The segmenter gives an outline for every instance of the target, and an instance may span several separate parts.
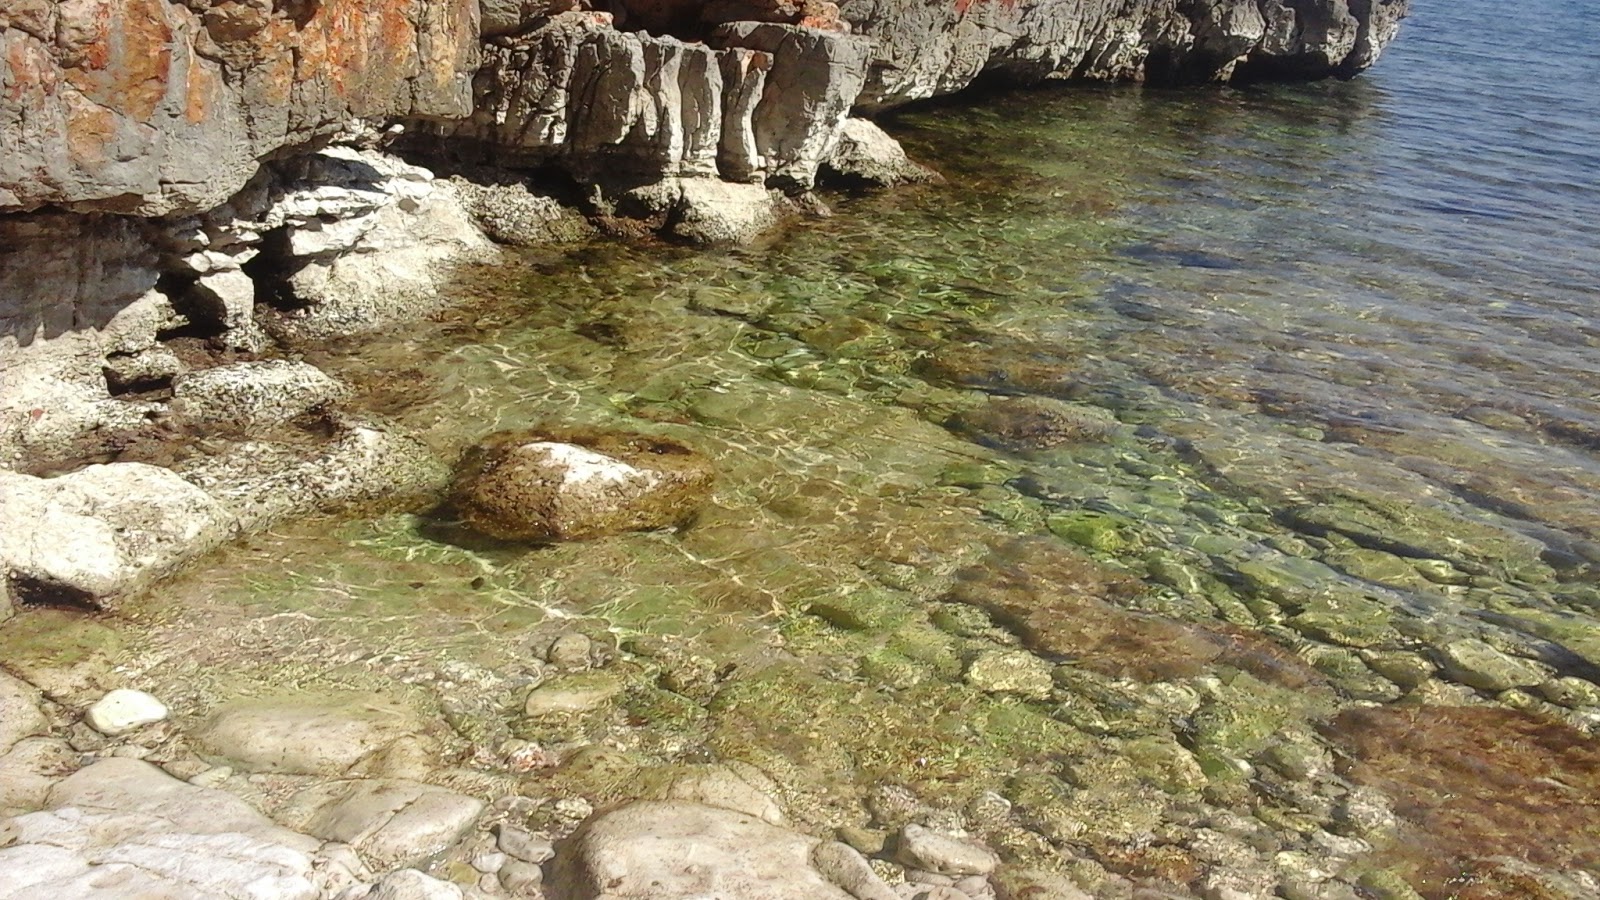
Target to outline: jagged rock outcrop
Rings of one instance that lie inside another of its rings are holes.
[[[46,205],[147,216],[207,210],[241,190],[267,155],[331,135],[351,118],[460,117],[470,112],[470,80],[479,38],[478,0],[224,0],[210,4],[169,0],[13,0],[0,10],[0,212],[33,210]]]
[[[880,108],[958,91],[985,74],[1018,84],[1057,78],[1183,82],[1221,81],[1243,76],[1310,77],[1350,76],[1371,65],[1396,32],[1410,0],[963,0],[933,5],[921,0],[841,0],[841,12],[859,34],[874,41],[874,59],[859,103],[866,109]]]

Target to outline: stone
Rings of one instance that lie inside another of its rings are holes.
[[[240,531],[254,532],[293,516],[329,511],[357,504],[393,508],[416,507],[443,490],[450,474],[425,443],[384,423],[333,414],[323,424],[332,432],[327,442],[308,446],[299,443],[253,440],[240,442],[221,454],[187,461],[180,468],[185,479],[203,488],[236,517]]]
[[[678,800],[740,812],[774,825],[784,825],[786,819],[774,796],[778,786],[752,765],[735,761],[727,764],[687,767],[674,773],[661,789],[648,795],[651,799]]]
[[[1445,675],[1455,681],[1483,690],[1495,692],[1541,684],[1549,678],[1548,672],[1533,662],[1508,656],[1483,641],[1475,639],[1462,639],[1447,643],[1437,649],[1438,661]]]
[[[559,636],[552,642],[545,655],[547,661],[563,669],[574,670],[586,669],[590,666],[593,643],[587,636],[576,632],[569,632]]]
[[[681,900],[711,896],[757,898],[764,900],[850,900],[854,895],[828,880],[813,864],[813,853],[821,842],[809,836],[774,826],[740,813],[679,802],[637,801],[596,816],[583,824],[553,862],[552,882],[557,896],[570,900]]]
[[[989,849],[968,841],[938,832],[912,822],[901,828],[895,848],[895,859],[908,866],[950,876],[986,875],[994,871],[999,863],[998,856]]]
[[[424,736],[425,729],[409,709],[359,693],[322,696],[289,695],[278,698],[238,700],[216,709],[193,736],[200,750],[228,760],[244,771],[313,775],[341,775],[404,744],[427,746],[433,742]]]
[[[192,310],[194,315],[206,317],[212,327],[222,332],[225,345],[231,348],[253,353],[262,351],[267,344],[266,336],[254,319],[256,289],[255,280],[238,268],[228,268],[201,274],[186,294],[186,308]]]
[[[279,424],[344,398],[349,392],[347,387],[308,363],[284,360],[236,363],[193,372],[175,379],[172,408],[174,413],[190,421],[246,429]]]
[[[513,861],[508,863],[498,873],[500,885],[509,893],[518,897],[527,897],[542,896],[537,892],[543,883],[543,870],[538,866],[524,861]]]
[[[376,151],[334,145],[300,160],[282,176],[286,184],[262,218],[261,229],[281,229],[286,241],[286,258],[279,263],[292,272],[284,284],[299,306],[264,321],[272,335],[287,341],[317,341],[371,331],[423,317],[442,306],[441,290],[455,265],[498,259],[494,245],[477,229],[449,182],[436,181],[431,172]]]
[[[1071,880],[1060,874],[1039,870],[1007,867],[1000,868],[993,878],[998,900],[1089,900],[1092,896]]]
[[[107,354],[102,371],[105,376],[108,391],[115,395],[125,394],[165,387],[186,368],[176,355],[161,346],[126,353],[118,352]]]
[[[9,86],[0,99],[0,121],[8,122],[0,165],[0,213],[45,207],[153,216],[198,212],[216,206],[243,188],[264,158],[335,135],[349,119],[425,116],[460,117],[471,112],[470,79],[480,34],[477,0],[329,0],[295,7],[257,2],[189,5],[153,0],[129,0],[113,14],[101,3],[50,4],[54,12],[36,32],[20,27],[0,28],[0,80]]]
[[[680,193],[669,220],[669,233],[695,244],[719,246],[747,244],[779,223],[784,209],[782,195],[759,185],[737,184],[707,178],[683,179],[678,185]]]
[[[591,539],[626,531],[662,528],[685,523],[707,499],[714,477],[710,464],[698,453],[684,444],[666,438],[616,431],[548,428],[493,434],[468,453],[459,467],[452,493],[457,512],[467,525],[489,536],[507,540],[538,542]]]
[[[56,783],[47,796],[48,809],[7,820],[7,844],[0,852],[0,897],[21,899],[38,896],[45,887],[66,897],[108,900],[133,896],[172,897],[270,897],[285,900],[314,900],[340,892],[361,876],[318,840],[280,828],[240,799],[220,791],[188,785],[143,762],[116,758],[101,760]]]
[[[980,654],[968,667],[965,675],[967,682],[980,690],[991,693],[1010,693],[1032,699],[1049,699],[1054,687],[1051,664],[1029,652],[1016,650],[991,650]]]
[[[14,815],[39,809],[46,805],[49,792],[60,779],[71,773],[81,765],[81,754],[64,740],[48,737],[30,737],[19,741],[6,752],[0,754],[0,816]]]
[[[845,182],[880,187],[888,187],[941,180],[934,171],[909,159],[899,143],[871,120],[853,117],[845,120],[840,129],[838,142],[823,166],[826,173]]]
[[[454,174],[450,179],[451,188],[472,220],[488,238],[500,244],[521,247],[577,241],[593,236],[595,229],[585,219],[553,197],[536,191],[527,181],[509,179],[503,175],[473,172],[471,178]]]
[[[831,883],[843,889],[857,900],[894,900],[896,895],[889,889],[867,861],[858,851],[846,844],[835,841],[826,841],[817,845],[811,856],[811,863],[819,873]]]
[[[501,823],[495,827],[496,846],[511,857],[517,860],[536,865],[540,864],[554,856],[553,844],[548,838],[530,833],[524,829],[505,823]]]
[[[235,521],[217,500],[173,472],[154,466],[132,462],[92,465],[66,475],[46,479],[0,470],[0,522],[28,523],[28,527],[0,529],[0,566],[14,596],[21,604],[99,609],[116,596],[143,586],[214,547],[229,535]]]
[[[51,727],[43,709],[43,697],[40,691],[29,684],[5,672],[0,670],[0,756],[4,755],[25,738],[48,733]]]
[[[484,809],[483,802],[459,793],[421,783],[384,779],[321,783],[298,792],[274,813],[277,820],[292,829],[324,839],[351,845],[370,866],[379,871],[420,864],[453,845],[470,829]]]
[[[128,733],[146,725],[166,720],[169,710],[161,701],[146,692],[128,689],[117,689],[108,693],[89,708],[85,718],[89,725],[102,734],[113,737]]]
[[[622,691],[623,685],[619,678],[606,673],[595,672],[562,676],[547,682],[531,690],[524,703],[524,714],[534,717],[555,714],[565,714],[586,712],[608,702]]]

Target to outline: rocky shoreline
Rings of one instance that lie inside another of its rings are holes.
[[[515,485],[470,483],[517,465],[455,467],[457,453],[353,400],[362,387],[308,362],[324,348],[446,314],[462,292],[528,247],[607,236],[747,244],[789,216],[826,213],[825,185],[889,187],[937,179],[864,116],[990,79],[1025,85],[1061,78],[1163,82],[1354,75],[1394,36],[1405,2],[1005,3],[619,3],[608,9],[550,2],[135,2],[18,3],[0,17],[0,253],[0,523],[0,895],[328,898],[607,897],[1057,898],[1414,898],[1416,890],[1377,857],[1434,797],[1403,760],[1439,752],[1443,767],[1494,756],[1471,733],[1516,739],[1518,766],[1579,783],[1594,763],[1567,735],[1593,736],[1600,714],[1588,651],[1551,618],[1548,643],[1381,609],[1370,593],[1317,596],[1301,553],[1203,547],[1231,568],[1225,585],[1182,554],[1144,560],[1146,588],[1107,559],[1136,527],[1113,516],[1053,513],[1043,540],[893,504],[918,485],[849,494],[864,541],[898,529],[872,588],[792,610],[751,589],[782,627],[768,647],[738,649],[608,627],[597,617],[529,631],[539,645],[495,668],[421,664],[368,652],[314,689],[229,695],[171,660],[205,633],[139,618],[162,589],[197,590],[195,561],[311,515],[399,516],[453,503],[452,519],[502,541],[590,538],[680,525],[699,515],[725,457],[700,453],[671,426],[621,436],[560,422],[484,445],[534,458]],[[1048,352],[996,342],[974,366],[955,353],[922,364],[936,396],[923,402],[925,451],[905,476],[1013,506],[995,454],[1131,440],[1122,424],[1051,393]],[[1400,564],[1423,592],[1545,584],[1550,569],[1533,543],[1451,521],[1456,544],[1398,547],[1383,511],[1306,509],[1295,527],[1376,570]],[[1485,864],[1472,883],[1572,899],[1600,892],[1581,851]],[[833,745],[849,744],[874,784],[862,793],[829,784]],[[623,354],[650,323],[595,321],[588,337]],[[799,522],[836,500],[794,493],[769,508]],[[696,422],[724,427],[727,398],[702,393],[688,402]],[[726,298],[696,299],[727,330],[756,318]],[[1213,620],[1166,616],[1172,595],[1204,599]],[[1570,816],[1571,798],[1547,784],[1525,786],[1536,803]],[[123,615],[167,657],[119,647]],[[807,329],[770,340],[834,346],[857,338]],[[1189,450],[1227,479],[1239,462],[1196,442]],[[983,781],[1001,750],[1024,762],[1004,783]],[[507,507],[549,512],[536,523],[485,525]],[[788,664],[839,657],[862,669],[847,676]],[[1041,396],[974,398],[997,379]],[[728,510],[711,508],[696,528],[741,528]],[[864,419],[835,440],[889,441]],[[1050,503],[1071,486],[1030,484],[1026,501]],[[1236,813],[1252,791],[1271,800],[1256,817]],[[187,648],[220,669],[228,653]],[[975,738],[946,719],[984,723]]]

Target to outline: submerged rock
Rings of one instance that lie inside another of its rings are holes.
[[[452,493],[456,509],[466,525],[495,538],[536,542],[590,539],[627,531],[662,528],[685,523],[707,500],[715,476],[709,462],[696,451],[672,439],[626,432],[591,429],[537,429],[492,435],[466,456],[459,470]]]
[[[841,127],[838,143],[824,165],[825,171],[830,175],[848,182],[884,187],[927,182],[940,180],[940,176],[931,169],[911,160],[898,142],[870,120],[859,118],[848,118]]]
[[[584,824],[557,856],[549,895],[560,900],[684,900],[709,896],[755,898],[763,900],[851,900],[856,896],[828,879],[812,860],[821,840],[735,812],[682,802],[639,801],[597,816]],[[847,870],[830,863],[827,871],[838,874]],[[859,868],[848,870],[853,880],[863,876]]]
[[[274,817],[294,829],[316,837],[353,846],[368,864],[380,871],[401,866],[416,865],[453,845],[473,824],[485,806],[481,801],[446,789],[404,780],[377,779],[336,782],[311,786],[292,796]]]
[[[949,426],[983,441],[1011,449],[1047,449],[1063,445],[1104,441],[1114,435],[1120,424],[1114,416],[1096,407],[1043,397],[994,397],[978,408],[963,412],[952,418]]]
[[[236,701],[217,709],[195,735],[200,749],[235,763],[247,771],[299,774],[344,774],[358,767],[383,770],[385,775],[408,754],[425,755],[432,742],[420,721],[407,709],[359,694],[325,697],[284,696],[280,698]]]

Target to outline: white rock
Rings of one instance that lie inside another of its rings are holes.
[[[449,882],[433,878],[415,869],[403,869],[388,874],[374,886],[364,900],[462,900],[464,895],[459,887]]]
[[[912,867],[950,876],[985,875],[993,871],[999,863],[998,857],[989,849],[965,840],[937,832],[918,824],[908,824],[902,828],[895,854],[897,861]]]
[[[24,738],[44,734],[49,730],[49,723],[42,709],[42,694],[30,685],[0,670],[0,757],[5,754]]]
[[[99,733],[109,736],[120,736],[143,726],[164,720],[169,714],[167,707],[159,700],[146,692],[129,689],[117,689],[108,693],[88,709],[86,716],[87,723]]]
[[[275,817],[287,826],[323,839],[349,844],[376,870],[415,865],[451,846],[468,831],[484,808],[476,799],[438,787],[401,780],[376,779],[340,782],[312,786],[292,796]]]
[[[229,534],[233,520],[215,499],[171,471],[139,462],[88,466],[73,473],[46,479],[0,470],[0,522],[22,523],[23,527],[0,527],[0,567],[10,572],[20,602],[98,607],[111,596],[140,586],[219,544]]]
[[[422,726],[410,710],[360,693],[318,697],[291,696],[234,702],[216,710],[195,736],[202,748],[230,760],[245,771],[296,774],[342,774],[363,761],[404,741],[429,746],[432,742],[421,736]]]

